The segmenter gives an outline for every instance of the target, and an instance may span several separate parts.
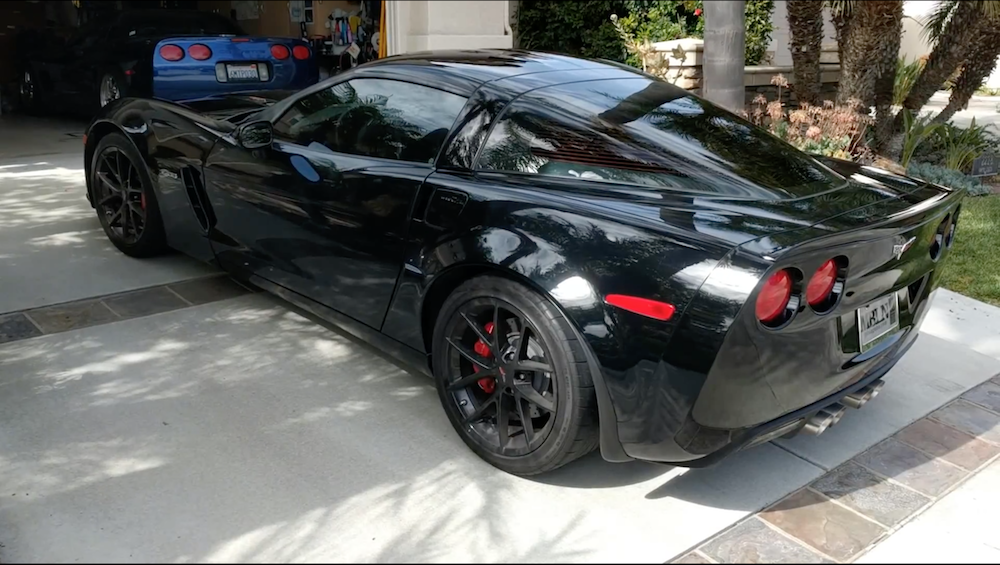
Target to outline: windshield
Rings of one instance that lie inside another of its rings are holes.
[[[164,10],[153,13],[125,14],[115,27],[114,35],[120,37],[159,37],[179,35],[243,35],[242,31],[236,23],[231,20],[213,13],[183,13]]]
[[[511,106],[491,132],[478,161],[479,168],[642,185],[654,188],[768,200],[793,199],[841,187],[847,181],[823,164],[752,124],[679,88],[665,82],[639,77],[589,81],[546,87],[524,95]]]

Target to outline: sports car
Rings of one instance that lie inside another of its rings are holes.
[[[20,103],[26,111],[35,113],[64,109],[92,116],[96,110],[115,99],[132,96],[153,97],[176,101],[244,91],[299,89],[315,84],[319,78],[319,67],[309,45],[301,39],[246,36],[234,21],[213,13],[194,11],[161,9],[121,12],[115,18],[91,23],[80,29],[67,45],[43,47],[30,54],[20,64]]]
[[[88,196],[110,241],[126,254],[144,258],[172,248],[213,264],[352,333],[432,376],[453,429],[472,451],[498,468],[523,476],[551,471],[597,448],[608,461],[644,460],[691,467],[707,466],[736,451],[783,436],[820,433],[877,395],[884,376],[913,343],[952,246],[964,193],[869,166],[805,154],[742,119],[682,89],[620,64],[523,51],[420,52],[373,61],[296,93],[222,96],[185,104],[138,98],[113,101],[89,125],[84,145]]]

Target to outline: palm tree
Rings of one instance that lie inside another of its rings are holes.
[[[792,89],[797,101],[815,105],[820,103],[821,82],[820,77],[820,59],[823,35],[823,2],[818,0],[787,0],[787,17],[790,34],[789,44],[793,62],[793,78]]]
[[[958,111],[966,108],[971,97],[993,70],[1000,55],[1000,19],[994,18],[977,40],[972,51],[966,60],[958,77],[955,82],[947,105],[932,121],[942,123],[946,122]]]
[[[705,98],[733,112],[744,110],[745,102],[744,72],[745,56],[745,0],[715,0],[704,3],[705,20],[703,77]]]
[[[903,12],[901,0],[875,1],[845,3],[843,10],[849,18],[841,46],[843,58],[840,62],[841,71],[838,92],[838,103],[846,104],[852,99],[857,99],[866,107],[875,104],[876,80],[892,71],[893,78],[898,57]],[[891,104],[891,93],[888,100]]]
[[[893,112],[892,107],[902,34],[903,8],[903,0],[892,2],[872,2],[880,5],[876,15],[879,31],[882,35],[882,40],[874,56],[878,58],[880,73],[874,84],[874,103],[876,114],[874,126],[875,150],[882,151],[887,147],[892,137]]]
[[[929,101],[932,96],[968,57],[979,37],[990,24],[1000,17],[1000,0],[942,0],[929,20],[926,29],[931,39],[935,41],[935,45],[924,67],[903,103],[904,108],[916,114]],[[902,112],[896,118],[894,125],[896,130],[902,126]]]

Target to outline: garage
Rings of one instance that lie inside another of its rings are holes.
[[[0,34],[0,86],[5,114],[17,110],[38,113],[71,105],[85,114],[91,113],[104,82],[113,82],[110,97],[132,95],[165,97],[172,99],[215,93],[213,89],[185,92],[183,88],[154,88],[152,64],[159,74],[174,72],[168,67],[159,67],[156,63],[190,63],[198,56],[188,54],[185,60],[160,61],[153,53],[159,40],[172,36],[241,36],[296,39],[282,43],[288,50],[297,45],[306,46],[305,55],[280,53],[246,62],[263,67],[252,75],[261,84],[227,85],[226,90],[262,88],[302,88],[317,79],[312,70],[288,84],[278,84],[283,76],[281,65],[303,59],[320,67],[319,79],[379,57],[379,32],[384,21],[385,1],[361,0],[271,2],[212,0],[129,1],[69,0],[46,2],[23,0],[0,4],[0,20],[6,24]],[[228,76],[230,84],[243,75]],[[235,64],[243,57],[228,57]]]

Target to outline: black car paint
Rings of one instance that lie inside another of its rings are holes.
[[[214,115],[163,101],[129,100],[110,104],[88,129],[87,164],[99,137],[114,130],[126,133],[148,161],[170,245],[188,254],[215,263],[339,324],[427,372],[434,313],[452,288],[473,275],[490,272],[516,279],[553,300],[570,319],[596,367],[603,457],[617,462],[635,458],[695,466],[714,461],[790,417],[815,410],[885,373],[912,343],[940,275],[927,250],[940,219],[956,211],[963,194],[885,172],[827,158],[826,165],[851,179],[845,186],[806,198],[764,201],[686,194],[662,195],[639,187],[593,186],[568,179],[471,170],[488,129],[515,97],[550,84],[643,74],[616,65],[527,52],[491,51],[407,55],[368,64],[275,103],[249,115],[225,112],[222,99],[203,103]],[[306,148],[281,146],[247,152],[236,143],[234,115],[246,121],[275,120],[298,98],[359,75],[416,82],[470,97],[434,166],[349,156],[309,155]],[[819,265],[837,254],[849,259],[846,293],[831,311],[820,315],[804,305],[782,329],[764,328],[751,308],[761,280],[785,266],[799,270],[806,280]],[[874,350],[859,354],[853,314],[858,307],[892,290],[900,293],[900,332]],[[318,164],[353,171],[325,191],[294,177],[281,151],[298,153]],[[601,298],[610,293],[629,294],[674,303],[678,312],[665,323],[610,307]],[[916,236],[917,241],[901,258],[892,257],[896,235]],[[389,205],[378,215],[364,202],[380,198]]]

